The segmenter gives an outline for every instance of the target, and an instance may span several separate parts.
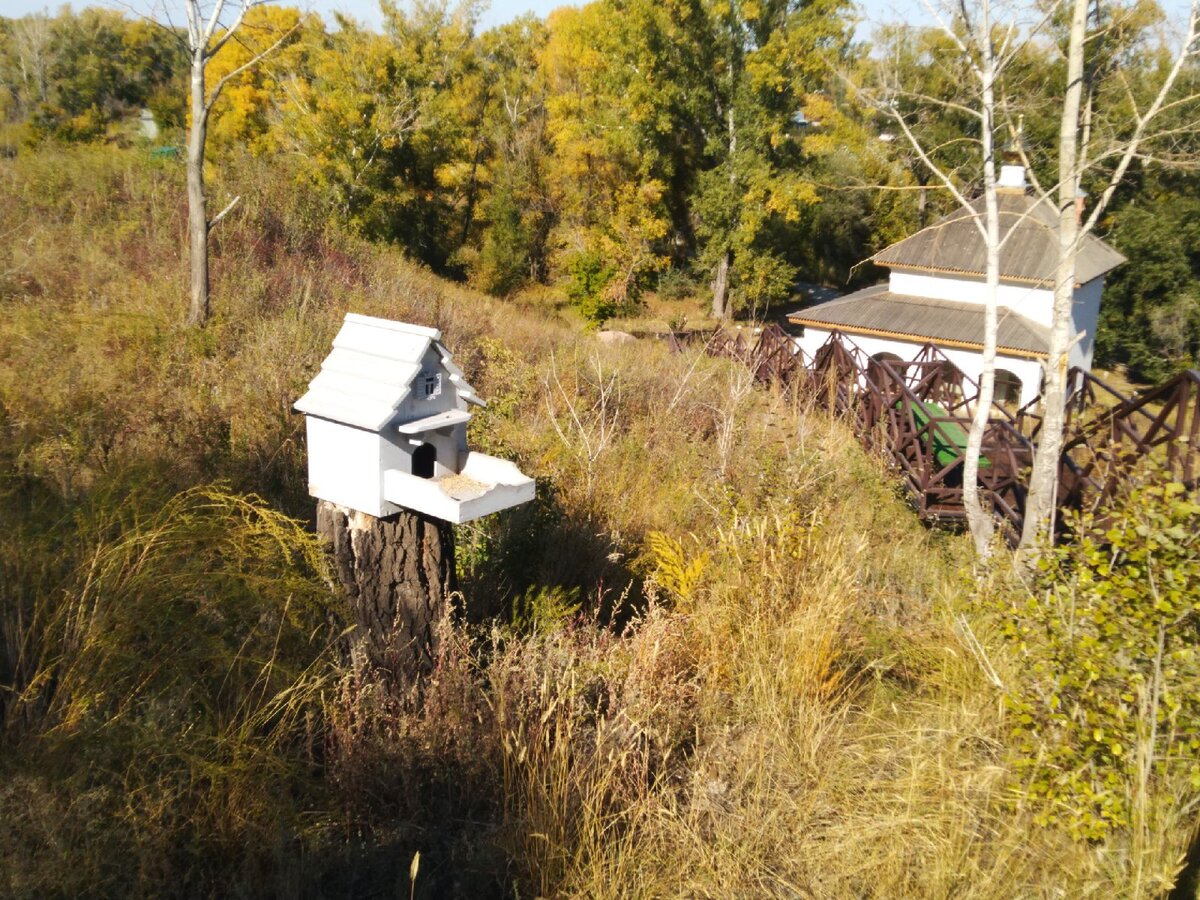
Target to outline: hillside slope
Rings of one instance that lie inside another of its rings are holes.
[[[9,896],[112,895],[454,896],[1144,896],[1169,880],[1185,832],[1168,806],[1151,841],[1083,841],[1033,824],[1037,810],[1024,801],[1004,693],[1021,668],[981,603],[1022,590],[1001,573],[977,586],[962,538],[921,528],[880,465],[860,452],[848,430],[790,397],[756,388],[737,366],[645,342],[609,348],[546,309],[489,299],[434,277],[388,250],[324,231],[281,173],[246,164],[229,172],[245,202],[216,232],[215,322],[203,333],[184,330],[184,212],[177,164],[99,147],[0,160],[0,685],[0,891]],[[462,596],[422,710],[405,710],[346,667],[337,648],[343,615],[310,530],[301,419],[291,410],[347,309],[437,326],[490,407],[471,424],[476,446],[512,458],[539,480],[537,502],[457,530]]]

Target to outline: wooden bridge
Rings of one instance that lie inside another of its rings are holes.
[[[721,330],[706,336],[705,352],[738,360],[752,369],[757,381],[781,385],[849,422],[864,447],[885,457],[899,473],[916,510],[925,520],[951,523],[965,521],[962,485],[964,450],[980,388],[932,344],[926,344],[911,362],[872,360],[846,336],[836,331],[812,358],[802,353],[779,325],[769,325],[753,344]],[[1143,476],[1173,479],[1196,491],[1200,474],[1200,372],[1189,370],[1157,386],[1127,397],[1088,372],[1072,368],[1057,499],[1057,511],[1098,510],[1133,479]],[[982,445],[979,480],[985,506],[990,505],[1009,541],[1015,543],[1021,533],[1030,471],[1041,422],[1034,403],[1015,411],[994,402]],[[1056,529],[1062,533],[1065,517],[1056,514]]]

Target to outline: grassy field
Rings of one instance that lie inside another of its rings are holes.
[[[443,281],[398,256],[331,231],[280,171],[241,162],[221,170],[244,203],[215,233],[214,322],[202,332],[185,330],[184,205],[179,164],[102,147],[0,160],[0,894],[16,897],[107,895],[522,897],[1155,897],[1171,882],[1188,836],[1191,796],[1174,781],[1134,784],[1132,824],[1086,839],[1046,821],[1025,782],[1008,698],[1028,667],[990,610],[1034,597],[1014,571],[975,572],[965,539],[921,527],[881,464],[860,452],[848,429],[789,396],[756,388],[737,366],[645,342],[603,346],[547,293],[506,303]],[[444,623],[443,654],[421,710],[405,710],[344,665],[338,639],[345,618],[311,529],[301,418],[291,411],[347,310],[435,325],[490,406],[471,423],[475,446],[513,459],[539,480],[537,502],[457,529],[462,613]]]

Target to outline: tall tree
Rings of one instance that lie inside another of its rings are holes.
[[[1057,184],[1041,192],[1055,198],[1058,211],[1058,267],[1054,288],[1054,305],[1042,402],[1043,418],[1027,498],[1021,547],[1034,548],[1052,529],[1063,440],[1077,255],[1084,237],[1094,231],[1132,165],[1159,162],[1170,164],[1180,162],[1174,152],[1181,136],[1197,131],[1194,110],[1200,103],[1200,94],[1179,88],[1188,84],[1185,75],[1200,55],[1200,0],[1191,0],[1184,25],[1173,47],[1157,47],[1156,62],[1143,82],[1135,86],[1122,65],[1104,66],[1096,54],[1107,53],[1114,57],[1133,52],[1140,37],[1139,28],[1122,35],[1120,25],[1128,25],[1137,10],[1090,0],[1071,0],[1064,9],[1070,13],[1063,42],[1066,69],[1057,153]],[[1096,75],[1103,72],[1118,88],[1115,116],[1105,118],[1098,106],[1103,99]],[[1081,215],[1078,208],[1087,177],[1096,178],[1101,187],[1089,213]],[[1190,110],[1182,122],[1172,121],[1170,114],[1180,110]],[[1120,39],[1115,48],[1105,39]]]
[[[460,163],[464,183],[461,240],[478,251],[465,254],[470,277],[479,287],[492,293],[504,294],[529,281],[539,281],[547,275],[547,242],[554,219],[546,173],[550,145],[547,130],[546,81],[539,66],[549,33],[543,23],[531,16],[482,34],[477,43],[481,79],[485,87],[478,106],[467,154]]]
[[[985,248],[985,308],[979,393],[973,413],[963,464],[963,500],[972,539],[981,558],[988,555],[994,530],[993,511],[982,506],[978,482],[979,464],[983,438],[990,420],[994,395],[998,332],[998,299],[1002,242],[998,202],[997,150],[1000,80],[1020,51],[1022,35],[1016,23],[998,28],[990,0],[982,0],[971,9],[963,3],[943,10],[927,5],[956,67],[962,67],[967,83],[954,84],[950,92],[927,93],[920,86],[905,82],[902,69],[885,67],[885,93],[877,102],[897,126],[924,167],[970,215]],[[963,173],[961,167],[952,168],[939,158],[939,145],[930,146],[929,137],[910,123],[910,110],[933,106],[938,120],[951,115],[969,126],[952,143],[963,141],[977,145],[977,155],[967,164],[982,188],[982,215],[977,214],[978,200],[971,199],[958,180]]]
[[[976,219],[988,251],[989,300],[984,333],[985,355],[984,374],[964,466],[964,502],[980,550],[991,527],[980,505],[976,480],[980,439],[986,426],[994,368],[996,252],[1003,246],[993,220],[996,129],[1015,130],[1026,108],[1035,120],[1045,120],[1045,100],[1029,96],[1029,62],[1055,41],[1061,48],[1065,86],[1061,99],[1053,98],[1057,145],[1013,145],[1031,178],[1034,191],[1058,211],[1054,238],[1059,250],[1042,398],[1043,415],[1025,513],[1021,546],[1035,545],[1051,524],[1062,445],[1075,285],[1075,262],[1083,238],[1094,230],[1131,164],[1179,161],[1162,150],[1178,152],[1182,135],[1195,132],[1194,94],[1177,90],[1198,49],[1194,2],[1182,38],[1172,53],[1158,46],[1140,57],[1152,19],[1144,6],[1069,0],[1056,4],[997,4],[986,1],[971,8],[955,4],[943,19],[931,5],[954,64],[966,64],[973,81],[969,96],[928,92],[919,85],[892,81],[892,96],[884,106],[945,189],[961,203],[966,201],[961,186],[962,170],[946,166],[941,148],[929,146],[895,97],[903,98],[910,109],[965,114],[978,120],[978,131],[963,138],[979,143],[985,213]],[[1099,182],[1099,194],[1087,217],[1077,211],[1084,184]],[[1162,116],[1191,107],[1192,111],[1165,125]],[[1044,186],[1038,171],[1055,180]]]
[[[712,316],[722,318],[729,316],[735,303],[754,306],[787,295],[796,272],[770,240],[771,226],[778,220],[795,222],[802,206],[817,202],[815,187],[801,174],[799,146],[789,139],[805,93],[820,86],[826,76],[827,55],[842,48],[848,38],[846,8],[839,0],[771,0],[763,3],[740,0],[706,0],[702,20],[706,30],[701,53],[705,82],[697,93],[707,104],[704,121],[708,164],[699,179],[693,206],[700,220],[701,266],[712,273]]]
[[[570,293],[592,316],[601,318],[636,298],[643,280],[666,263],[665,240],[670,231],[670,212],[664,200],[670,181],[670,159],[664,154],[661,134],[674,131],[673,98],[679,87],[664,77],[664,11],[642,0],[600,0],[579,9],[561,8],[548,19],[549,37],[542,59],[547,85],[547,133],[554,150],[547,173],[557,220],[552,238],[556,268],[570,273]]]
[[[396,242],[433,267],[444,267],[459,238],[461,223],[455,221],[455,188],[439,180],[439,174],[454,166],[463,150],[463,115],[471,109],[459,94],[474,94],[470,82],[474,62],[474,8],[471,4],[417,3],[403,8],[390,3],[385,5],[384,34],[369,31],[340,16],[337,30],[319,37],[284,78],[277,142],[295,157],[299,175],[324,201],[334,218],[368,237]]]
[[[259,63],[285,41],[291,30],[285,31],[241,64],[226,72],[209,88],[207,82],[207,66],[241,30],[251,10],[264,4],[266,0],[241,0],[240,6],[232,7],[224,0],[215,0],[209,5],[203,0],[184,0],[187,42],[190,64],[189,116],[186,154],[190,279],[190,299],[187,321],[190,326],[205,326],[211,314],[209,275],[209,234],[213,227],[232,210],[240,198],[236,197],[214,217],[208,218],[204,171],[208,123],[213,107],[225,87],[243,72]],[[233,21],[223,26],[222,15],[231,12]]]

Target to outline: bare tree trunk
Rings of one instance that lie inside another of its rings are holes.
[[[714,318],[721,319],[728,318],[730,312],[728,299],[730,274],[733,254],[731,249],[726,249],[719,261],[713,284],[713,293],[712,314]],[[734,161],[737,145],[737,135],[732,92],[726,113],[727,129],[727,142],[729,181],[732,186],[736,186],[736,172]],[[734,68],[730,61],[728,72],[732,91]]]
[[[979,390],[965,453],[963,473],[963,499],[970,533],[977,552],[982,559],[989,555],[994,526],[991,508],[984,508],[980,498],[978,475],[983,438],[989,422],[995,383],[995,367],[998,339],[998,294],[1000,275],[1000,238],[995,159],[995,87],[996,69],[992,43],[990,8],[989,0],[983,0],[981,7],[982,17],[978,37],[982,53],[981,80],[981,141],[982,145],[985,207],[986,289],[985,324]]]
[[[728,296],[729,276],[732,252],[727,250],[719,260],[713,284],[712,317],[722,320],[728,316]]]
[[[1057,484],[1064,433],[1067,380],[1071,342],[1072,308],[1076,275],[1075,266],[1080,224],[1076,209],[1076,199],[1079,187],[1078,132],[1080,122],[1088,0],[1074,0],[1068,43],[1067,80],[1060,126],[1058,203],[1059,258],[1054,289],[1053,316],[1042,398],[1043,421],[1034,458],[1020,544],[1023,550],[1033,548],[1048,532],[1056,504]]]
[[[189,326],[205,326],[210,316],[208,259],[209,222],[207,215],[203,171],[208,109],[205,86],[205,48],[193,50],[191,73],[191,119],[188,139],[186,167],[188,210],[189,257],[191,278],[189,310],[187,320]]]
[[[382,519],[319,501],[317,509],[317,531],[330,542],[337,575],[349,599],[357,627],[351,637],[351,659],[384,676],[391,686],[406,694],[419,693],[422,681],[431,673],[437,656],[437,625],[445,614],[448,594],[454,589],[454,551],[452,525],[419,513],[405,511]]]

